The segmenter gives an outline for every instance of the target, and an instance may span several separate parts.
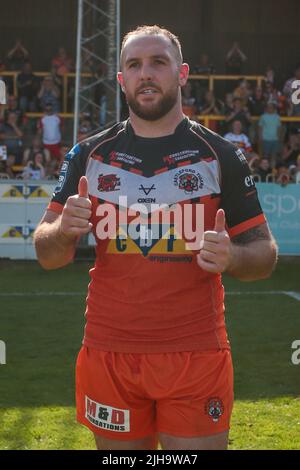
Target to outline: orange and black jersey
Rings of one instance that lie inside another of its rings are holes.
[[[157,138],[145,138],[135,135],[129,121],[123,122],[76,145],[67,155],[62,167],[59,182],[48,208],[60,213],[68,197],[77,193],[79,178],[86,174],[89,184],[89,196],[92,202],[92,217],[93,231],[97,242],[95,267],[90,271],[91,279],[88,293],[84,344],[98,349],[125,352],[164,352],[229,348],[224,321],[223,288],[220,275],[202,271],[196,261],[197,250],[189,247],[176,231],[176,227],[158,222],[159,229],[142,231],[139,224],[134,237],[128,227],[135,224],[131,209],[140,203],[146,208],[149,217],[158,205],[168,207],[191,205],[192,209],[201,204],[204,209],[204,230],[213,230],[216,210],[221,206],[225,211],[228,232],[231,237],[265,222],[247,162],[241,151],[224,139],[202,126],[185,118],[177,127],[173,135]],[[118,216],[114,229],[109,238],[103,239],[101,232],[105,231],[103,207],[113,209]]]

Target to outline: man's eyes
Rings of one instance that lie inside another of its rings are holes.
[[[153,60],[153,63],[156,64],[161,65],[165,65],[165,61],[162,59],[157,59]],[[128,68],[136,68],[140,66],[140,63],[138,62],[133,62],[128,65]]]

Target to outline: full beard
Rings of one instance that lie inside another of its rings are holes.
[[[150,104],[144,105],[139,103],[135,97],[131,95],[126,95],[126,98],[129,108],[140,118],[147,121],[155,121],[160,119],[166,115],[174,107],[177,102],[178,98],[178,88],[174,88],[166,94],[162,96],[158,103],[154,104]]]

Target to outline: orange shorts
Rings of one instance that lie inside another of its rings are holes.
[[[76,386],[77,420],[97,434],[110,439],[124,440],[139,439],[160,432],[183,437],[209,436],[228,430],[233,403],[233,371],[230,350],[161,353],[149,354],[103,352],[83,346],[78,355],[76,370]]]

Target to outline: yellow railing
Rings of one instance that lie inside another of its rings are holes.
[[[214,90],[214,82],[217,81],[232,81],[232,80],[236,81],[240,79],[245,79],[249,81],[256,81],[257,86],[262,86],[262,82],[267,79],[262,75],[209,75],[195,74],[191,74],[188,79],[195,80],[208,80],[209,90]]]
[[[70,77],[73,78],[77,75],[74,73],[68,73],[61,76],[63,81],[63,113],[67,113],[68,88],[68,81]],[[14,96],[18,96],[17,81],[17,76],[18,76],[20,72],[11,71],[7,71],[5,72],[1,72],[1,76],[8,76],[13,78],[13,92]],[[35,77],[36,76],[41,77],[49,76],[51,72],[34,72]],[[81,77],[92,77],[92,73],[83,73],[82,72]]]
[[[209,121],[226,121],[226,116],[224,115],[198,115],[194,117],[199,121],[202,122],[205,127],[209,127]],[[300,117],[294,116],[280,116],[281,123],[282,122],[300,122]],[[29,112],[25,115],[30,118],[39,118],[43,116],[43,113],[36,112],[32,113]],[[60,116],[64,118],[70,118],[70,119],[74,118],[74,113],[59,113]],[[260,118],[260,116],[251,116],[251,120],[254,121],[258,121]]]
[[[208,86],[209,90],[214,90],[215,81],[227,81],[238,80],[244,78],[250,81],[256,81],[257,85],[261,86],[263,80],[265,80],[265,77],[261,75],[209,75],[191,74],[188,79],[195,80],[203,80],[208,81]],[[77,75],[74,73],[68,73],[63,75],[62,74],[63,86],[63,98],[62,102],[63,106],[62,109],[63,113],[67,113],[68,88],[68,84],[69,78],[73,78]],[[20,72],[12,71],[5,71],[1,72],[1,76],[7,76],[13,78],[13,93],[16,97],[18,93],[17,84],[17,77]],[[38,77],[44,77],[50,75],[50,72],[33,72]],[[90,73],[82,73],[81,76],[84,77],[91,77],[94,76]]]
[[[224,115],[197,115],[196,118],[203,123],[205,127],[209,127],[209,121],[213,120],[214,121],[224,121],[226,120]],[[282,122],[300,122],[300,117],[294,116],[280,116],[281,123]],[[251,116],[251,121],[256,121],[260,119],[260,116]]]

